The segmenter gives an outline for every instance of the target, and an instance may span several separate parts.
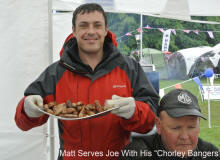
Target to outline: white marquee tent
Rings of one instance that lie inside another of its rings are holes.
[[[24,132],[18,129],[15,123],[14,118],[17,103],[23,96],[24,89],[51,63],[58,58],[59,51],[65,38],[71,31],[71,13],[61,14],[52,13],[52,10],[56,10],[71,11],[81,3],[90,2],[94,2],[101,3],[107,11],[118,12],[125,12],[174,18],[190,21],[190,16],[194,15],[201,16],[220,16],[219,4],[219,0],[145,0],[137,0],[133,1],[121,0],[50,0],[21,0],[17,1],[11,0],[1,0],[0,7],[0,17],[1,21],[0,28],[1,33],[0,46],[1,50],[0,65],[2,69],[2,76],[0,85],[1,91],[0,96],[2,105],[0,115],[0,154],[2,160],[25,160],[29,159],[36,160],[44,160],[48,159],[49,150],[53,151],[53,145],[49,145],[48,133],[53,141],[54,135],[49,133],[48,128],[49,123],[53,125],[53,120],[48,121],[44,126],[32,129],[30,131]],[[58,153],[51,152],[51,159],[54,160]]]
[[[197,58],[203,54],[212,50],[212,47],[206,46],[199,46],[201,47],[197,47],[184,49],[177,51],[176,52],[180,53],[184,58],[185,59],[186,67],[186,75],[188,75],[190,70],[192,66],[195,62]]]

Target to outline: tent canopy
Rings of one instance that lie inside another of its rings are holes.
[[[188,77],[191,77],[199,75],[202,71],[203,73],[206,68],[210,68],[217,67],[220,57],[220,49],[217,49],[217,47],[201,46],[202,47],[197,47],[184,49],[174,52],[172,56],[169,58],[168,63],[168,69],[170,78],[179,78],[184,79]]]
[[[205,71],[205,69],[209,68],[213,68],[215,73],[219,73],[218,64],[219,66],[220,58],[220,45],[218,44],[212,48],[212,50],[205,53],[201,55],[197,58],[195,62],[192,66],[190,70],[188,75],[191,77],[199,75],[200,73]]]
[[[1,141],[0,148],[2,148],[1,153],[1,159],[8,160],[14,159],[19,160],[29,159],[36,160],[40,159],[43,160],[47,159],[47,148],[45,140],[46,136],[45,126],[36,128],[26,132],[20,131],[15,124],[14,119],[15,109],[17,104],[22,97],[25,89],[48,65],[52,60],[51,52],[52,48],[51,42],[53,37],[53,47],[58,49],[54,50],[54,55],[59,55],[59,51],[63,43],[66,36],[71,32],[71,14],[69,14],[70,18],[66,20],[64,15],[58,15],[51,13],[51,9],[55,10],[72,11],[81,4],[87,2],[94,2],[103,4],[106,11],[126,13],[133,13],[174,18],[189,20],[191,16],[220,16],[219,0],[137,0],[133,1],[121,0],[50,0],[37,0],[39,1],[23,0],[18,1],[10,0],[2,1],[0,7],[1,12],[0,16],[1,22],[0,28],[1,32],[1,36],[0,43],[2,51],[0,62],[0,65],[3,71],[0,86],[1,88],[2,106],[5,106],[4,111],[0,113],[0,130]],[[51,138],[58,138],[52,132]],[[69,22],[59,22],[58,19],[65,20]],[[51,34],[53,30],[57,35]],[[57,43],[59,39],[62,43]],[[53,18],[53,25],[51,22]],[[54,160],[56,158],[50,158]]]
[[[53,9],[56,10],[68,11],[72,11],[81,4],[88,2],[93,2],[101,4],[105,10],[109,12],[126,13],[134,13],[161,17],[168,18],[183,20],[192,21],[190,16],[220,16],[219,4],[219,0],[208,0],[210,1],[204,0],[137,0],[133,1],[121,0],[53,0]]]
[[[164,67],[165,64],[164,59],[163,52],[157,49],[149,48],[145,48],[141,51],[143,51],[143,60],[148,64],[154,64],[157,70],[158,67]]]
[[[154,64],[157,72],[159,72],[159,79],[167,79],[168,77],[168,73],[166,64],[165,60],[165,56],[163,52],[157,49],[149,48],[145,48],[141,51],[143,51],[143,62],[144,60],[146,64]]]
[[[212,50],[212,47],[206,46],[202,46],[200,47],[196,47],[184,49],[177,51],[177,52],[183,56],[186,64],[186,73],[188,76],[188,74],[190,70],[190,69],[195,62],[197,58],[203,54]]]

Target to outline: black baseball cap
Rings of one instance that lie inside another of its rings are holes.
[[[198,103],[198,99],[190,92],[186,90],[182,89],[174,89],[169,92],[161,99],[159,107],[157,111],[157,115],[159,116],[160,112],[164,110],[165,111],[169,114],[168,115],[174,118],[185,116],[198,116],[206,120],[206,119],[202,113],[200,107]]]

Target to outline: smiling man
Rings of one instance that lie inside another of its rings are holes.
[[[197,98],[193,94],[186,90],[178,89],[174,89],[168,93],[161,99],[159,108],[157,112],[158,116],[156,119],[156,125],[157,131],[154,135],[143,138],[137,138],[132,141],[129,145],[127,145],[121,155],[121,160],[158,160],[204,160],[202,159],[211,160],[220,160],[220,153],[217,147],[209,143],[204,141],[198,137],[200,130],[200,118],[206,119],[201,112],[198,102]],[[127,155],[128,151],[136,151],[137,155],[135,157],[128,154]]]
[[[108,31],[108,28],[106,22],[106,18],[103,14],[98,11],[95,11],[91,13],[87,13],[83,12],[77,13],[81,10],[76,10],[74,14],[73,15],[73,28],[72,26],[73,34],[77,40],[79,55],[81,60],[86,64],[90,65],[90,67],[94,70],[96,65],[102,60],[103,54],[103,47],[104,41]]]
[[[114,110],[107,114],[99,117],[80,120],[58,120],[60,146],[58,156],[58,160],[87,159],[93,160],[98,159],[118,159],[121,149],[125,147],[129,142],[130,138],[130,133],[133,131],[141,133],[146,133],[151,130],[155,122],[155,112],[157,108],[159,97],[140,66],[136,61],[120,53],[116,47],[117,43],[114,34],[108,30],[106,16],[104,10],[100,5],[93,3],[81,5],[74,11],[72,21],[72,34],[67,38],[63,47],[60,53],[61,57],[59,61],[53,63],[25,90],[24,97],[19,103],[16,111],[15,120],[18,127],[25,131],[43,124],[47,122],[48,116],[39,111],[37,107],[55,100],[58,105],[68,100],[73,103],[78,102],[85,104],[93,104],[98,100],[103,108],[106,101],[119,108]]]

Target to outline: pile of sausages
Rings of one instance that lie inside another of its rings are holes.
[[[47,104],[44,104],[43,109],[45,111],[53,115],[68,118],[81,118],[87,116],[95,115],[96,114],[107,110],[111,108],[111,106],[101,106],[98,100],[95,101],[94,104],[88,104],[86,105],[81,102],[73,103],[72,103],[68,100],[65,102],[67,103],[57,104],[54,101]]]

